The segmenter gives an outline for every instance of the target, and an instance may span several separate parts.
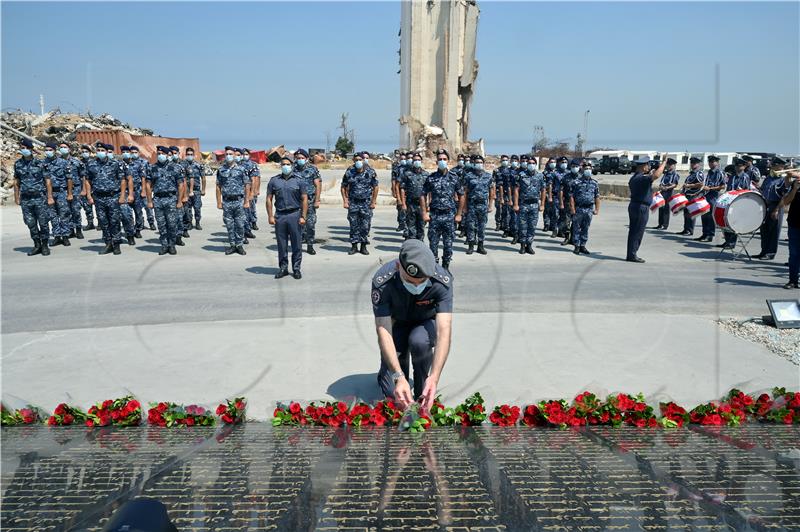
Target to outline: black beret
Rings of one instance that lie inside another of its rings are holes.
[[[519,156],[515,154],[514,154],[512,155],[511,155],[510,159],[513,160],[519,160]]]
[[[101,148],[99,147],[105,148],[105,144],[98,140],[98,141],[95,142],[95,147],[97,148]]]
[[[361,152],[362,158],[369,158],[370,156],[369,152],[365,150]]]
[[[134,145],[129,145],[130,151],[139,151],[139,149],[138,147]]]
[[[281,157],[281,162],[286,161],[292,162],[292,158],[287,154],[286,154]]]
[[[570,161],[570,165],[574,166],[578,166],[581,164],[581,160],[578,158],[574,158]]]
[[[503,154],[502,156],[501,154],[501,159],[504,158],[509,158],[509,156],[505,154]]]
[[[591,161],[587,159],[586,159],[582,161],[582,165],[591,167],[593,166]]]
[[[33,143],[30,139],[24,138],[19,143],[29,149],[32,149],[33,147]]]
[[[50,148],[55,150],[57,148],[57,144],[53,142],[50,142],[46,143],[46,148]]]
[[[747,155],[743,155],[742,158],[745,161],[749,162],[753,162],[754,160],[755,159],[751,156]]]
[[[568,158],[566,156],[562,156],[558,158],[558,162],[568,162]]]
[[[520,156],[520,160],[528,160],[529,156],[525,154],[524,154]]]
[[[123,152],[129,152],[130,150],[128,146],[122,145],[124,146],[120,146],[120,151]]]
[[[195,152],[194,148],[190,146],[187,146],[184,151],[188,153],[189,152],[191,151],[193,153]]]
[[[747,161],[745,159],[737,157],[734,157],[733,161],[734,165],[745,165]]]
[[[533,156],[531,156],[528,158],[529,162],[536,164],[537,162],[536,158]]]
[[[301,148],[299,148],[294,152],[295,157],[302,155],[308,158],[309,154],[308,153],[305,149]],[[402,153],[401,156],[403,155]]]
[[[180,152],[180,151],[179,147],[173,145],[169,147],[171,151],[175,151]]]
[[[89,145],[83,144],[80,147],[81,150],[91,150],[91,147]]]
[[[115,150],[115,148],[113,144],[104,144],[104,148],[105,146],[106,150],[113,151]]]
[[[167,154],[169,153],[169,149],[165,146],[160,145],[156,147],[158,153],[162,153]]]
[[[441,147],[438,151],[437,149],[436,155],[443,155],[447,156],[448,160],[450,158],[449,154],[446,149],[442,148]]]
[[[720,158],[718,156],[714,155],[709,155],[707,158],[708,162],[719,162]]]
[[[362,153],[360,152],[355,152],[353,155],[353,159],[359,158],[363,158]]]
[[[477,154],[473,156],[473,161],[477,161],[484,162],[484,157],[479,154]]]
[[[735,167],[732,163],[731,165],[729,165],[724,168],[724,172],[729,173],[734,173],[735,171]]]
[[[697,157],[690,157],[690,163],[693,164],[698,163],[702,163],[702,159]]]
[[[789,162],[780,157],[776,156],[771,159],[771,164],[774,165],[785,165]]]
[[[668,166],[669,165],[677,164],[677,161],[675,159],[671,158],[667,158],[666,162],[667,162]]]
[[[234,147],[230,146],[226,146],[224,149],[224,151],[236,151],[236,149]]]

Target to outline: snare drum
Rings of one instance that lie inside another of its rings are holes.
[[[663,196],[660,192],[655,193],[651,199],[650,210],[654,211],[664,206],[665,204],[665,200]]]
[[[708,201],[704,197],[700,197],[693,200],[686,205],[686,210],[689,214],[691,218],[695,218],[704,214],[710,211],[711,207]]]
[[[722,229],[738,234],[752,233],[760,228],[767,214],[766,202],[761,194],[755,191],[744,189],[727,192],[720,196],[713,209],[713,217],[716,225]]]
[[[688,203],[688,201],[685,195],[680,193],[674,193],[669,202],[669,206],[671,211],[674,216],[684,209]]]

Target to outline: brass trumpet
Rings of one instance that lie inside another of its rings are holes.
[[[796,172],[800,171],[800,166],[796,166],[796,167],[787,168],[782,170],[771,170],[777,175],[781,175],[792,172]]]

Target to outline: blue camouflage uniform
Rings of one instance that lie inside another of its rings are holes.
[[[136,231],[133,207],[132,203],[128,203],[128,198],[133,195],[131,190],[126,190],[125,203],[120,206],[120,222],[127,238],[133,238]],[[128,164],[124,161],[115,159],[115,161],[120,167],[123,174],[127,179],[129,172]],[[122,241],[122,231],[120,231],[119,241]],[[135,203],[135,196],[133,200]]]
[[[517,187],[519,198],[519,209],[518,213],[519,221],[519,231],[518,240],[520,244],[532,244],[534,239],[536,226],[538,222],[540,209],[544,207],[541,203],[541,195],[546,189],[545,178],[542,172],[525,170],[520,172]]]
[[[302,242],[313,246],[316,242],[316,233],[315,229],[317,220],[316,208],[314,204],[317,199],[316,194],[316,180],[321,180],[320,172],[316,166],[307,161],[304,166],[301,167],[295,164],[294,171],[302,180],[307,194],[307,211],[305,224],[302,228]]]
[[[251,209],[245,207],[244,203],[246,194],[246,187],[251,185],[251,180],[245,168],[239,164],[226,164],[221,165],[217,172],[217,187],[221,190],[223,210],[223,218],[228,234],[229,242],[232,247],[237,247],[243,245],[247,215],[246,211]]]
[[[69,164],[62,158],[54,157],[42,160],[43,171],[45,179],[50,179],[52,188],[52,195],[54,203],[50,208],[50,220],[52,224],[53,234],[54,237],[69,237],[72,227],[72,213],[67,199],[68,191],[68,183],[71,179]]]
[[[449,170],[442,171],[438,169],[429,175],[423,186],[423,195],[430,195],[430,201],[428,208],[430,219],[428,237],[431,250],[438,261],[438,249],[439,239],[443,240],[443,262],[449,264],[452,257],[452,245],[455,234],[455,222],[454,218],[457,212],[456,196],[461,196],[465,193],[459,182],[458,176]]]
[[[599,186],[597,181],[590,177],[581,176],[572,183],[570,187],[570,195],[574,199],[575,207],[575,213],[573,217],[572,226],[573,237],[572,240],[574,245],[580,247],[585,246],[588,240],[589,228],[592,220],[595,201],[599,194]]]
[[[366,163],[360,172],[353,166],[347,169],[342,180],[342,188],[347,188],[348,208],[348,219],[350,230],[349,240],[351,244],[368,244],[372,215],[371,205],[373,190],[379,185],[374,171]]]
[[[122,183],[126,178],[123,170],[117,161],[107,159],[101,160],[97,159],[87,163],[87,180],[91,186],[91,194],[93,198],[99,225],[102,231],[104,241],[108,246],[121,239],[120,230],[120,224],[121,214],[119,201]]]
[[[27,159],[23,157],[14,162],[14,178],[19,182],[20,200],[24,223],[29,229],[30,235],[34,242],[47,244],[49,237],[49,223],[51,211],[47,203],[47,194],[46,181],[42,162],[32,157]]]
[[[144,226],[145,212],[149,218],[154,215],[148,213],[147,198],[142,196],[144,183],[147,179],[148,163],[143,159],[139,158],[129,159],[127,164],[128,172],[132,179],[134,200],[133,207],[134,223],[136,231],[140,231]]]
[[[401,186],[403,175],[409,167],[406,165],[402,165],[398,162],[392,163],[391,176],[392,185]],[[400,198],[398,197],[396,206],[398,227],[403,231],[404,235],[407,233],[406,220],[406,211],[402,209]]]
[[[694,199],[704,196],[704,194],[701,187],[693,190],[686,188],[686,185],[701,183],[699,184],[705,184],[705,177],[702,170],[698,169],[698,170],[690,172],[685,181],[682,192],[690,202]],[[684,223],[684,231],[691,235],[693,234],[695,226],[695,220],[690,215],[687,209],[683,209]]]
[[[84,194],[80,196],[80,203],[83,209],[87,219],[87,224],[90,226],[94,225],[95,212],[93,206],[88,201],[88,196]],[[82,182],[87,178],[87,166],[92,160],[91,156],[86,158],[81,157],[79,161],[80,174],[82,177]]]
[[[187,187],[190,187],[193,179],[193,187],[190,191],[186,208],[186,215],[185,222],[191,226],[193,215],[195,224],[199,226],[202,216],[201,210],[202,208],[202,180],[204,173],[204,166],[195,160],[187,162],[186,168],[187,172]]]
[[[508,225],[507,230],[511,236],[516,238],[518,235],[518,214],[513,209],[513,195],[521,172],[523,171],[521,167],[513,168],[507,175],[506,183],[505,187],[511,204],[508,207]]]
[[[671,216],[669,204],[675,188],[661,192],[666,204],[659,208],[658,219],[658,225],[665,229],[668,229]],[[674,170],[664,172],[659,183],[659,187],[666,187],[679,184],[680,176],[678,172]]]
[[[553,215],[554,219],[552,225],[552,232],[554,236],[563,234],[563,229],[566,225],[566,214],[567,208],[562,202],[559,196],[561,192],[563,180],[567,172],[557,167],[554,171],[550,185],[552,198],[553,198]]]
[[[705,199],[709,202],[711,209],[706,213],[701,216],[702,228],[702,236],[708,238],[714,238],[716,225],[713,218],[713,209],[720,194],[719,190],[710,191],[705,191]],[[727,178],[725,174],[721,168],[717,167],[716,169],[710,169],[707,174],[705,180],[705,186],[712,187],[722,186],[726,184]]]
[[[572,241],[572,236],[574,217],[569,211],[570,209],[570,198],[572,194],[572,188],[574,184],[579,178],[579,174],[568,171],[561,178],[559,189],[563,196],[563,201],[564,205],[562,207],[564,214],[560,228],[562,233],[565,235],[565,240]]]
[[[407,238],[412,238],[424,241],[425,235],[424,221],[421,212],[420,199],[423,194],[424,185],[429,175],[423,168],[407,168],[401,177],[400,185],[405,196],[406,214],[406,231],[403,235]]]
[[[179,158],[171,160],[167,159],[166,164],[173,166],[172,171],[179,175],[185,186],[186,195],[188,196],[188,191],[189,181],[187,177],[187,161]],[[191,228],[189,224],[186,220],[187,210],[187,202],[183,202],[183,197],[181,197],[181,206],[177,208],[177,232],[180,237]]]
[[[769,175],[761,181],[760,190],[763,197],[767,205],[767,215],[760,229],[761,247],[761,256],[769,255],[774,256],[777,251],[780,232],[782,227],[783,215],[783,207],[779,209],[777,219],[774,219],[771,214],[779,205],[784,195],[788,192],[783,175]]]
[[[159,232],[159,239],[162,247],[171,247],[175,246],[177,239],[182,233],[177,205],[180,186],[183,181],[183,175],[178,167],[167,161],[150,164],[146,177],[151,191],[155,217]]]
[[[545,188],[546,193],[543,213],[543,229],[546,233],[552,231],[555,227],[555,213],[554,204],[547,192],[552,186],[555,176],[555,169],[548,169],[543,172]]]
[[[71,226],[73,231],[82,231],[82,218],[81,213],[82,205],[81,196],[83,188],[82,186],[84,175],[84,166],[79,159],[69,156],[63,158],[68,166],[68,173],[69,177],[72,182],[72,201],[68,201],[70,210]]]
[[[502,199],[504,168],[501,166],[493,170],[492,175],[493,181],[495,188],[495,214],[494,216],[496,229],[503,229],[503,206]]]
[[[260,170],[257,163],[249,159],[238,163],[244,170],[247,177],[250,181],[251,187],[253,190],[251,191],[252,197],[250,203],[250,208],[246,210],[245,232],[251,232],[253,225],[257,225],[257,196],[260,191],[254,189],[254,184],[260,176]]]
[[[483,170],[475,169],[467,172],[462,187],[467,196],[465,221],[466,226],[467,242],[471,244],[476,244],[485,240],[485,227],[487,222],[490,191],[495,185],[492,175]]]

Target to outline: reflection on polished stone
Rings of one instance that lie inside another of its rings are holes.
[[[375,529],[494,530],[690,530],[787,529],[800,527],[800,427],[750,425],[738,428],[646,429],[597,427],[567,431],[525,428],[442,428],[414,435],[387,428],[344,429],[272,427],[268,424],[252,423],[230,428],[161,429],[152,427],[87,431],[82,428],[22,427],[2,430],[2,530],[99,530],[121,503],[140,495],[162,500],[179,530],[333,530],[347,528]]]

